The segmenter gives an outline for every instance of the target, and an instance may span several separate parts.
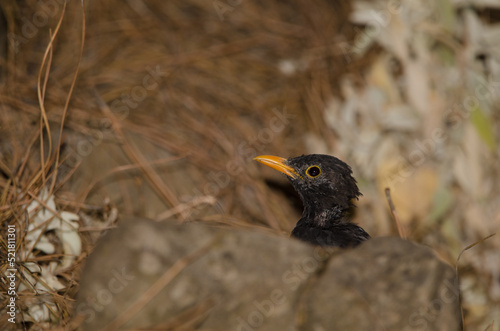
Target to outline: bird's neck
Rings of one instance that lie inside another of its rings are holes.
[[[322,227],[327,227],[332,224],[336,224],[345,222],[349,222],[351,219],[351,208],[342,207],[336,204],[328,206],[317,206],[314,204],[308,204],[305,208],[301,220],[298,222],[303,223],[309,223],[312,225]]]

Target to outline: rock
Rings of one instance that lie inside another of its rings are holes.
[[[351,330],[355,329],[384,330],[443,330],[455,330],[460,328],[460,312],[457,286],[453,269],[438,259],[428,248],[396,238],[375,238],[352,250],[326,250],[291,239],[255,232],[215,228],[196,223],[177,224],[156,222],[132,217],[104,236],[88,260],[82,275],[75,311],[80,316],[82,330],[96,330],[107,326],[111,329],[159,327],[166,328],[198,328],[220,330]]]
[[[332,259],[325,270],[303,298],[305,302],[305,320],[303,330],[461,330],[459,290],[455,271],[448,265],[439,260],[429,248],[397,238],[375,238],[358,247]]]

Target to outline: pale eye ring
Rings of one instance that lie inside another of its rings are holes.
[[[321,169],[317,166],[313,165],[315,166],[309,166],[311,167],[307,168],[306,173],[309,177],[313,178],[319,176],[321,173]]]

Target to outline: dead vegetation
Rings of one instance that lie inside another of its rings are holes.
[[[300,215],[291,189],[280,175],[255,166],[251,160],[258,154],[289,156],[310,153],[329,153],[351,164],[364,195],[358,203],[357,220],[372,236],[397,235],[383,191],[388,186],[407,238],[431,246],[452,265],[463,248],[497,231],[500,221],[498,150],[500,58],[498,8],[487,7],[479,1],[468,6],[459,1],[403,1],[396,7],[381,1],[363,2],[296,1],[289,3],[254,1],[110,1],[85,3],[85,16],[78,0],[63,6],[59,0],[1,2],[2,24],[0,114],[0,208],[2,257],[7,249],[6,226],[16,224],[18,319],[26,330],[64,326],[69,322],[82,263],[101,233],[118,223],[121,215],[138,215],[165,220],[196,220],[224,226],[241,227],[286,236]],[[500,238],[495,236],[462,255],[459,266],[465,322],[468,329],[498,329],[500,293]],[[0,324],[6,324],[8,315],[1,313]]]

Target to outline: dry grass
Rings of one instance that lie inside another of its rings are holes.
[[[426,44],[418,33],[411,34],[414,52],[428,61],[418,76],[407,77],[414,69],[404,56],[379,41],[380,37],[397,46],[397,38],[382,31],[361,48],[369,24],[349,16],[355,6],[348,2],[300,1],[284,4],[255,1],[232,5],[221,15],[210,1],[89,2],[84,16],[79,2],[71,2],[65,9],[55,1],[43,10],[37,1],[2,1],[8,48],[1,48],[0,137],[0,215],[3,250],[7,247],[3,236],[9,223],[17,225],[17,255],[35,253],[26,261],[18,261],[19,274],[29,274],[40,282],[46,282],[45,276],[24,267],[27,261],[42,266],[61,261],[65,254],[64,242],[52,230],[39,233],[55,246],[54,253],[44,253],[26,244],[27,227],[35,211],[26,208],[40,197],[43,187],[57,199],[53,217],[63,217],[61,210],[78,214],[82,253],[67,267],[52,274],[65,286],[60,289],[34,292],[26,279],[18,279],[28,287],[18,294],[19,320],[26,319],[35,305],[47,306],[49,313],[40,322],[24,321],[26,330],[62,326],[69,322],[81,264],[102,232],[114,226],[120,215],[131,214],[161,219],[198,220],[222,226],[249,228],[286,236],[301,213],[294,194],[280,175],[254,165],[250,159],[259,154],[289,156],[315,152],[333,153],[352,165],[364,196],[360,201],[356,220],[374,236],[396,234],[384,194],[387,177],[399,173],[418,146],[414,142],[425,142],[437,128],[445,130],[447,139],[426,152],[423,164],[410,163],[411,171],[390,191],[408,238],[431,246],[452,265],[463,248],[492,233],[500,225],[498,171],[498,112],[493,99],[481,100],[479,111],[458,120],[447,115],[454,105],[462,103],[475,88],[468,78],[471,72],[495,79],[491,66],[481,70],[467,58],[473,43],[466,24],[461,36],[450,22],[429,19],[409,28],[426,34]],[[496,236],[466,252],[460,261],[465,321],[469,329],[484,329],[500,316],[489,310],[500,302],[498,255],[500,239]],[[449,17],[454,23],[468,20],[462,8],[449,8],[439,18]],[[457,73],[458,87],[448,83],[452,77],[435,69],[446,64]],[[489,24],[497,23],[493,9],[485,8],[478,16]],[[379,91],[388,94],[385,106],[377,105]],[[385,118],[396,119],[390,126],[383,123]],[[0,324],[6,323],[6,314],[1,314]],[[35,15],[45,12],[46,22]],[[49,227],[52,219],[40,226]]]

